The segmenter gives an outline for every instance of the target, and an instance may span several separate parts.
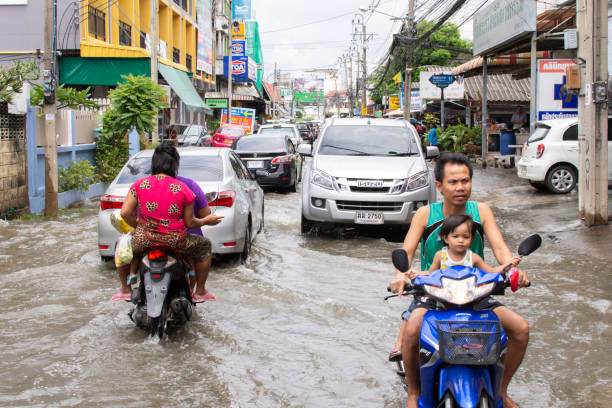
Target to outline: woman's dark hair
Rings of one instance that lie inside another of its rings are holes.
[[[445,219],[441,227],[439,235],[443,242],[458,226],[464,223],[468,223],[468,228],[472,237],[475,237],[476,231],[476,225],[472,218],[469,214],[454,214],[456,215],[451,215]]]
[[[163,143],[156,147],[153,155],[151,165],[151,174],[155,175],[162,173],[172,177],[177,177],[180,159],[179,154],[176,148],[170,144]]]
[[[465,154],[461,153],[451,152],[446,152],[441,155],[436,162],[434,172],[435,180],[441,183],[444,178],[445,165],[448,163],[465,165],[469,170],[470,179],[473,175],[473,169],[472,165]]]

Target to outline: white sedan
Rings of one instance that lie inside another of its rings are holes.
[[[240,254],[241,261],[245,262],[248,257],[254,236],[264,228],[264,194],[257,182],[232,150],[223,148],[188,147],[178,149],[181,158],[180,162],[179,175],[196,181],[206,194],[213,214],[224,216],[220,224],[213,226],[206,226],[202,228],[204,236],[211,240],[213,254]],[[108,187],[100,202],[100,209],[98,217],[98,242],[101,259],[105,261],[112,259],[119,234],[110,223],[110,215],[113,210],[121,207],[130,186],[136,181],[151,174],[151,161],[153,150],[146,150],[140,152],[130,159],[115,179]]]

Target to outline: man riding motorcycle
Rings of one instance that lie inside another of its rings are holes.
[[[465,155],[457,153],[446,153],[436,162],[435,171],[436,186],[444,198],[443,203],[435,203],[422,207],[415,213],[403,245],[411,266],[417,246],[421,242],[421,270],[428,271],[436,252],[443,248],[443,243],[439,237],[439,230],[445,217],[455,214],[469,213],[478,225],[476,237],[469,248],[483,258],[483,242],[486,237],[498,262],[503,265],[511,263],[513,255],[505,243],[489,206],[483,203],[468,201],[471,193],[473,168]],[[529,326],[525,319],[509,309],[493,298],[488,297],[474,307],[478,310],[493,310],[500,320],[508,336],[507,358],[501,386],[501,393],[505,408],[514,408],[519,406],[507,395],[508,384],[521,363],[528,342]],[[405,312],[402,316],[404,320],[398,341],[401,345],[401,352],[408,388],[407,408],[417,408],[420,386],[418,379],[418,356],[419,336],[422,320],[427,310],[435,307],[435,303],[422,298],[416,300],[411,313]],[[392,291],[402,294],[408,279],[414,279],[420,272],[411,269],[405,273],[395,270],[396,280],[390,283]],[[523,271],[519,271],[519,286],[529,285],[529,279]]]

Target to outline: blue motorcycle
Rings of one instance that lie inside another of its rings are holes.
[[[417,277],[405,291],[404,295],[426,296],[437,301],[437,310],[429,310],[424,316],[420,334],[419,359],[421,390],[418,408],[491,408],[503,408],[500,390],[504,367],[507,339],[497,315],[491,311],[474,311],[471,306],[478,300],[490,295],[503,295],[507,287],[511,286],[511,279],[504,274],[487,273],[478,269],[462,266],[455,266]],[[541,237],[536,234],[524,239],[518,250],[519,256],[525,256],[536,250],[541,244]],[[397,249],[392,253],[393,264],[400,271],[408,271],[408,258],[405,250]],[[403,368],[398,361],[398,375],[403,376]],[[398,295],[390,295],[386,299]]]

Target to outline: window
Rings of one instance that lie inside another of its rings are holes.
[[[173,48],[173,54],[172,52],[173,58],[173,62],[178,63],[180,63],[180,51],[178,48],[174,47]]]
[[[140,31],[140,48],[146,49],[146,35],[147,35],[144,31]]]
[[[294,154],[295,152],[295,150],[293,144],[291,140],[287,139],[287,147],[288,151],[290,154]]]
[[[577,141],[578,139],[578,125],[572,125],[567,129],[563,135],[563,141]]]
[[[132,37],[131,33],[132,26],[120,20],[119,23],[119,44],[122,45],[127,46],[131,46],[132,44]]]
[[[105,31],[105,13],[97,8],[88,5],[88,32],[96,38],[104,41],[106,40]]]
[[[245,174],[243,169],[239,162],[241,160],[237,158],[236,158],[234,154],[230,153],[229,157],[231,165],[236,174],[239,179],[248,179],[249,177]]]
[[[192,70],[192,56],[190,54],[186,54],[186,60],[185,65],[189,72],[190,71]]]

